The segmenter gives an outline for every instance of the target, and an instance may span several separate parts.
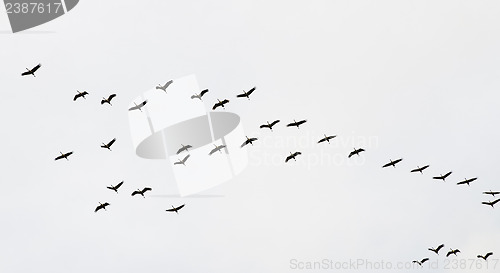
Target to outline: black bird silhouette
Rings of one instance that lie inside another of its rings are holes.
[[[395,167],[395,165],[403,160],[401,157],[400,159],[398,159],[394,161],[390,160],[390,163],[388,163],[382,166],[382,168],[383,168],[391,166]]]
[[[103,99],[101,101],[101,105],[105,104],[103,103],[108,103],[109,105],[113,105],[111,104],[111,100],[115,97],[116,97],[116,94],[111,94],[107,99],[103,97]]]
[[[208,154],[211,155],[216,152],[219,151],[221,153],[223,152],[220,150],[226,147],[225,145],[220,145],[218,146],[214,144],[215,148],[211,150],[212,151]]]
[[[146,187],[141,190],[137,189],[139,190],[134,191],[131,195],[133,196],[137,194],[139,194],[143,196],[143,198],[145,198],[144,193],[148,191],[151,191],[152,189],[153,188]]]
[[[291,127],[296,126],[298,129],[299,127],[299,126],[308,121],[306,120],[302,120],[298,121],[298,122],[294,120],[294,122],[287,124],[287,127]]]
[[[89,93],[85,91],[83,92],[81,92],[77,90],[78,94],[77,93],[74,97],[74,101],[75,101],[80,97],[84,97],[82,98],[86,99],[85,96],[86,95],[90,94]]]
[[[39,64],[37,65],[30,70],[31,69],[26,68],[27,71],[22,73],[21,75],[24,76],[28,75],[32,75],[36,78],[35,73],[41,66],[41,64]]]
[[[500,199],[497,199],[497,200],[490,202],[492,201],[486,202],[482,202],[482,204],[489,205],[493,208],[494,208],[494,206],[498,201],[499,203]]]
[[[320,143],[326,141],[329,143],[331,142],[328,140],[335,138],[336,136],[337,135],[328,136],[327,137],[325,133],[324,135],[324,138],[321,139],[317,142]]]
[[[255,91],[256,89],[256,87],[251,88],[249,91],[244,91],[244,89],[242,94],[238,94],[237,97],[247,97],[247,99],[249,99],[249,95]]]
[[[444,246],[444,244],[439,245],[437,248],[433,249],[435,248],[429,248],[427,249],[437,254],[438,256],[439,254],[440,248],[441,250]]]
[[[115,186],[111,185],[112,186],[107,186],[107,188],[112,190],[116,192],[117,194],[118,192],[118,188],[120,188],[124,182],[125,181],[122,181]]]
[[[225,99],[222,101],[218,100],[218,102],[214,104],[213,108],[211,109],[215,110],[217,107],[222,106],[222,108],[226,109],[225,108],[225,104],[226,104],[230,101],[226,99]]]
[[[421,167],[417,166],[417,168],[410,171],[413,172],[420,172],[422,175],[423,173],[422,171],[429,167],[429,165],[428,165]]]
[[[163,90],[166,94],[166,90],[169,86],[170,85],[173,83],[173,80],[170,80],[163,85],[163,87],[160,83],[157,87],[156,85],[156,89],[158,89]]]
[[[418,265],[422,266],[422,264],[429,260],[429,258],[425,258],[420,261],[415,260],[411,262],[415,263],[420,264]]]
[[[165,211],[170,212],[176,212],[177,215],[179,213],[177,212],[185,206],[185,204],[184,204],[182,205],[181,205],[177,207],[174,207],[172,204],[172,209],[168,209]]]
[[[185,145],[181,144],[182,147],[177,151],[177,154],[181,153],[183,151],[188,151],[189,148],[193,148],[192,147],[191,145]]]
[[[274,121],[271,123],[270,124],[267,120],[267,124],[261,125],[260,124],[260,128],[269,128],[272,132],[272,127],[279,122],[280,122],[280,120],[276,120]]]
[[[350,152],[350,155],[349,153],[348,158],[352,157],[354,155],[358,155],[359,157],[359,153],[365,151],[364,149],[360,148],[358,149],[354,148],[354,151]]]
[[[433,179],[437,179],[440,180],[438,179],[445,181],[446,178],[451,174],[453,173],[451,171],[445,174],[446,175],[437,176],[433,177]]]
[[[491,190],[488,192],[483,192],[483,194],[488,194],[493,196],[493,197],[498,194],[500,194],[500,192],[492,192]]]
[[[481,255],[477,255],[477,258],[481,258],[485,260],[486,261],[489,256],[493,255],[493,252],[488,252],[487,254],[483,256]]]
[[[186,160],[191,156],[189,154],[187,155],[181,160],[179,158],[179,161],[175,162],[174,165],[176,165],[180,164],[185,165]]]
[[[99,205],[96,207],[95,212],[100,211],[98,210],[102,209],[106,210],[106,206],[109,206],[110,204],[106,202],[103,204],[102,205],[99,201]]]
[[[247,139],[245,141],[241,146],[241,148],[242,148],[247,145],[249,144],[253,145],[253,141],[259,140],[257,139],[259,138],[249,138],[246,136]]]
[[[199,98],[197,99],[202,100],[202,96],[205,94],[210,90],[207,89],[205,89],[201,91],[200,94],[195,94],[191,96],[191,99]]]
[[[292,154],[290,151],[290,155],[286,157],[285,162],[287,162],[291,159],[294,159],[296,162],[296,156],[300,155],[302,153],[300,152],[296,152]]]
[[[474,178],[469,179],[465,179],[462,181],[457,183],[457,185],[468,184],[466,185],[470,186],[470,182],[472,182],[476,180],[478,178],[476,177]]]
[[[142,103],[138,104],[137,105],[134,101],[134,105],[136,105],[130,108],[129,107],[129,111],[136,110],[138,109],[139,110],[142,112],[142,109],[141,108],[146,105],[147,101],[148,100],[143,101]]]
[[[57,160],[64,158],[67,160],[69,160],[68,157],[72,154],[74,153],[71,151],[66,153],[59,152],[62,154],[58,156],[54,159]]]
[[[110,147],[111,147],[116,140],[116,138],[113,138],[110,142],[106,144],[102,143],[104,145],[101,145],[101,148],[105,148],[111,151]]]
[[[454,249],[454,250],[450,248],[450,250],[447,254],[446,257],[451,256],[449,255],[454,254],[456,257],[457,253],[460,253],[460,250],[458,249]]]

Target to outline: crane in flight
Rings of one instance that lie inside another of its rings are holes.
[[[68,157],[74,153],[71,151],[66,153],[59,152],[62,154],[58,156],[54,159],[57,160],[61,159],[63,158],[67,160],[69,160]]]
[[[486,261],[489,256],[493,255],[493,252],[488,252],[487,254],[483,256],[484,255],[477,255],[477,258],[481,258],[485,260]]]
[[[423,170],[424,170],[430,166],[428,165],[426,165],[422,167],[417,166],[417,168],[410,171],[413,172],[421,172],[419,173],[423,174]]]
[[[156,85],[156,89],[163,90],[166,94],[166,90],[169,86],[170,85],[173,83],[173,80],[170,80],[168,81],[162,86],[160,83],[157,87]]]
[[[500,199],[498,199],[496,200],[491,202],[491,201],[486,202],[482,202],[482,204],[489,205],[493,208],[494,208],[494,206],[498,201],[499,203]]]
[[[116,98],[116,94],[112,94],[107,97],[109,98],[105,98],[103,97],[101,101],[101,105],[104,105],[102,104],[107,103],[112,106],[111,101],[115,96]]]
[[[271,123],[270,124],[268,120],[267,123],[267,124],[260,125],[260,128],[269,128],[272,132],[272,127],[278,123],[279,121],[280,123],[280,120],[276,120],[274,121]]]
[[[116,138],[113,138],[111,141],[106,144],[102,143],[101,148],[105,148],[111,151],[110,147],[113,145],[116,140]]]
[[[221,101],[218,99],[217,98],[218,102],[216,103],[215,103],[212,109],[213,110],[215,110],[217,107],[222,106],[223,109],[225,109],[225,104],[226,104],[230,101],[227,99],[223,99],[225,100]]]
[[[330,139],[332,139],[336,137],[336,135],[326,136],[326,134],[324,134],[324,138],[321,139],[317,142],[320,143],[327,141],[329,143],[330,143]]]
[[[81,92],[77,90],[78,93],[75,95],[73,100],[75,101],[80,97],[84,98],[85,99],[86,99],[85,96],[86,95],[90,94],[89,93],[85,91]]]
[[[437,254],[438,255],[439,255],[439,251],[444,247],[444,244],[439,245],[437,248],[429,248],[427,249]]]
[[[398,159],[394,161],[390,160],[390,163],[388,163],[382,166],[382,168],[389,167],[389,166],[393,166],[395,169],[395,165],[403,160],[401,157],[400,159]]]
[[[143,101],[142,103],[138,104],[137,105],[134,101],[134,105],[136,105],[130,108],[129,107],[129,111],[136,110],[140,110],[142,113],[142,109],[141,108],[145,106],[147,102],[147,100]]]
[[[297,152],[299,151],[296,152],[292,154],[290,151],[290,155],[286,157],[285,162],[287,162],[292,159],[294,159],[296,162],[296,156],[301,155],[301,152]]]
[[[107,186],[107,188],[116,192],[117,193],[118,193],[118,189],[121,187],[124,182],[125,181],[121,181],[121,182],[114,186],[112,184],[111,186]]]
[[[450,247],[450,252],[449,250],[446,256],[447,257],[453,254],[456,256],[458,255],[456,254],[461,252],[460,251],[459,249],[451,249]]]
[[[219,151],[221,154],[222,152],[221,150],[227,146],[225,145],[220,145],[218,146],[214,144],[215,148],[210,151],[209,155],[211,155],[216,152]]]
[[[109,206],[110,204],[106,202],[103,204],[99,202],[99,205],[96,207],[95,212],[96,212],[102,209],[106,210],[106,206]]]
[[[412,263],[416,263],[421,266],[423,266],[422,264],[429,260],[429,258],[425,258],[419,261],[417,260],[412,261]]]
[[[184,207],[186,205],[184,204],[182,205],[181,205],[177,207],[174,207],[172,204],[172,209],[168,209],[165,211],[170,212],[176,212],[174,213],[178,214],[178,211]]]
[[[494,195],[500,194],[500,192],[492,192],[491,190],[488,192],[483,192],[483,194],[488,194],[493,196],[494,197],[496,196]]]
[[[436,176],[432,178],[434,179],[441,180],[445,181],[445,180],[448,176],[452,174],[451,170],[450,172],[449,172],[444,175]]]
[[[141,190],[139,190],[139,189],[135,191],[130,195],[133,196],[138,194],[143,196],[143,198],[145,198],[144,193],[148,191],[151,191],[152,189],[153,188],[146,187],[144,188]]]
[[[200,94],[196,94],[195,92],[195,94],[191,96],[191,100],[192,99],[198,98],[201,102],[202,99],[202,96],[208,92],[209,90],[207,89],[205,89],[201,91]]]
[[[178,161],[173,164],[176,165],[181,164],[185,166],[185,163],[190,156],[189,154],[185,156],[182,160],[178,159]]]
[[[244,89],[242,94],[238,94],[237,97],[247,97],[248,100],[251,93],[252,94],[256,89],[256,87],[251,88],[249,91],[244,91]]]
[[[291,127],[296,126],[298,128],[300,128],[298,127],[306,122],[308,121],[306,120],[301,120],[297,122],[295,119],[294,122],[287,124],[287,127]]]
[[[457,185],[461,185],[466,184],[469,186],[471,185],[469,184],[477,179],[477,177],[469,179],[467,179],[466,178],[462,181],[458,182]]]
[[[192,147],[191,145],[185,145],[181,144],[182,147],[177,151],[177,155],[178,154],[184,151],[188,151],[189,148],[193,148]]]
[[[353,151],[349,153],[348,158],[352,157],[354,155],[358,155],[359,157],[359,153],[365,151],[365,150],[361,148],[357,149],[355,147]]]
[[[36,78],[35,73],[41,66],[41,64],[39,64],[37,65],[31,69],[26,68],[27,71],[22,73],[21,75],[24,76],[28,75],[32,75]]]
[[[249,144],[253,145],[253,142],[259,139],[257,138],[248,138],[246,135],[246,139],[247,138],[243,144],[241,144],[241,148],[242,148],[247,145]]]

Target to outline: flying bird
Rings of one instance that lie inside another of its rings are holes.
[[[247,99],[249,99],[249,95],[255,91],[256,89],[256,87],[251,88],[249,91],[244,91],[244,89],[242,94],[238,94],[237,97],[247,97]]]
[[[144,193],[148,191],[151,191],[152,189],[153,188],[146,187],[144,188],[141,190],[139,190],[139,189],[135,191],[130,195],[133,196],[137,194],[139,194],[143,196],[143,198],[145,198]]]
[[[296,126],[298,128],[300,128],[298,127],[307,121],[308,120],[302,120],[298,121],[298,122],[294,120],[294,122],[287,124],[287,127],[291,127]]]
[[[429,258],[425,258],[420,261],[415,260],[411,262],[415,263],[420,264],[418,265],[422,266],[422,264],[429,260]]]
[[[109,103],[107,104],[112,105],[111,102],[111,100],[117,95],[115,94],[111,94],[107,99],[103,97],[103,99],[101,101],[101,105],[105,104],[103,103]]]
[[[218,100],[218,102],[214,104],[214,105],[212,109],[215,110],[217,107],[222,106],[222,108],[226,109],[225,108],[225,106],[223,106],[229,102],[229,100],[225,99],[222,101]]]
[[[422,175],[423,173],[422,171],[429,167],[429,165],[428,165],[421,167],[417,166],[417,168],[410,171],[413,172],[420,172]]]
[[[74,97],[74,101],[75,101],[80,97],[84,97],[82,98],[86,99],[85,96],[86,95],[90,94],[89,93],[85,91],[83,92],[81,92],[77,90],[78,94],[77,93]]]
[[[433,179],[437,179],[440,180],[438,179],[445,181],[446,178],[451,174],[453,173],[451,171],[449,172],[444,175],[437,176],[433,177]]]
[[[454,254],[456,257],[457,253],[460,253],[460,250],[458,249],[454,249],[454,250],[450,248],[450,250],[447,254],[446,257],[451,256],[449,255]]]
[[[193,148],[192,147],[191,145],[185,145],[181,144],[182,147],[177,151],[177,154],[181,153],[183,151],[188,151],[189,148]]]
[[[130,108],[129,107],[129,111],[136,110],[138,109],[139,110],[142,112],[142,109],[141,108],[146,105],[147,101],[148,100],[143,101],[142,103],[138,104],[137,105],[134,101],[134,105],[136,105]]]
[[[156,85],[156,89],[158,89],[163,90],[166,94],[166,90],[169,86],[170,85],[173,83],[173,80],[170,80],[163,85],[163,87],[160,83],[157,87]]]
[[[470,182],[472,182],[476,180],[478,178],[476,177],[474,178],[469,179],[465,179],[462,181],[457,183],[457,185],[468,184],[466,185],[470,186]]]
[[[125,181],[121,181],[121,182],[114,186],[112,185],[107,187],[107,188],[112,190],[116,192],[117,194],[118,192],[118,188],[120,188],[124,182]]]
[[[202,96],[208,92],[209,90],[207,89],[205,89],[201,91],[200,94],[196,94],[196,93],[190,97],[192,98],[191,99],[199,98],[197,99],[202,100]]]
[[[440,250],[441,249],[444,247],[444,244],[439,245],[437,248],[433,249],[435,248],[429,248],[427,249],[437,254],[438,255],[440,254],[438,253]]]
[[[37,65],[30,70],[31,69],[26,68],[27,71],[22,73],[21,75],[24,76],[28,75],[32,75],[36,78],[35,73],[41,66],[41,64],[39,64]]]
[[[494,206],[498,201],[499,203],[500,199],[497,199],[497,200],[490,202],[492,201],[486,202],[482,202],[482,204],[489,205],[493,208],[494,208]]]
[[[179,158],[179,161],[175,162],[174,165],[176,165],[180,164],[185,165],[186,160],[191,156],[189,154],[185,156],[184,159],[180,160]]]
[[[101,145],[101,148],[106,148],[111,151],[110,147],[111,147],[116,140],[116,138],[113,138],[110,142],[106,144],[102,143],[104,145]]]
[[[483,192],[483,194],[488,194],[493,196],[493,197],[498,194],[500,194],[500,192],[492,192],[491,190],[488,192]]]
[[[489,256],[493,255],[493,252],[488,252],[487,254],[483,256],[481,255],[477,255],[477,258],[481,258],[485,260],[486,261]]]
[[[106,210],[106,206],[109,206],[110,204],[106,202],[103,204],[102,205],[99,201],[99,205],[96,207],[95,212],[100,211],[98,210],[102,209]]]
[[[280,122],[280,120],[276,120],[274,121],[271,123],[270,124],[267,120],[267,124],[261,125],[260,124],[260,128],[269,128],[272,132],[272,127],[279,122]]]
[[[211,150],[212,151],[208,154],[211,155],[216,152],[219,151],[221,153],[222,153],[221,150],[222,149],[226,147],[225,145],[220,145],[218,146],[214,144],[215,148]]]
[[[364,149],[360,148],[358,149],[354,148],[354,151],[350,152],[350,155],[349,153],[348,158],[352,157],[354,155],[358,155],[359,157],[359,153],[365,151]]]
[[[327,137],[325,133],[324,136],[325,137],[321,139],[317,142],[320,143],[326,141],[329,143],[330,143],[330,139],[332,139],[336,137],[336,135],[328,136]]]
[[[390,160],[390,163],[388,163],[382,166],[382,168],[383,168],[391,166],[395,167],[395,165],[403,160],[401,157],[400,159],[398,159],[394,161]]]
[[[300,155],[302,153],[300,152],[296,152],[292,154],[290,151],[290,155],[286,157],[285,162],[287,162],[291,159],[294,159],[296,162],[296,156]]]
[[[72,154],[73,154],[72,150],[71,152],[64,153],[60,152],[62,154],[58,156],[54,159],[57,160],[64,158],[67,160],[69,160],[68,157]]]
[[[177,212],[185,206],[185,204],[184,204],[182,205],[181,205],[177,207],[174,207],[172,204],[172,209],[168,209],[165,211],[172,212],[176,212],[177,215],[179,213]]]
[[[241,148],[242,148],[247,145],[249,144],[253,145],[253,141],[259,140],[257,139],[259,138],[249,138],[246,136],[247,139],[245,141],[241,146]]]

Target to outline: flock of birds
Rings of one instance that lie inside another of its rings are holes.
[[[449,248],[451,249],[447,252],[446,257],[450,257],[448,256],[453,255],[457,256],[457,253],[461,253],[462,252],[458,249]],[[485,262],[492,254],[493,256],[493,252],[489,252],[484,255],[479,254],[479,255],[475,256],[479,259],[483,259]],[[439,251],[446,245],[442,244],[435,248],[428,248],[428,250],[433,252],[438,255],[439,255]],[[420,260],[413,260],[412,263],[419,264],[417,265],[423,266],[424,263],[430,260],[430,259],[426,257]]]

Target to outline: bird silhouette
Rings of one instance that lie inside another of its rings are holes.
[[[178,214],[178,211],[184,207],[186,205],[184,204],[182,205],[181,205],[177,207],[174,207],[172,204],[172,209],[168,209],[165,211],[170,212],[176,212],[174,213]]]
[[[457,183],[457,185],[468,184],[466,185],[470,186],[470,182],[472,182],[476,180],[478,178],[476,177],[477,178],[465,179],[462,181]]]
[[[398,159],[394,161],[390,160],[390,163],[388,163],[382,166],[382,168],[383,168],[391,166],[395,167],[395,165],[403,160],[401,157],[400,159]]]
[[[186,159],[187,160],[190,156],[189,154],[187,155],[181,160],[180,159],[176,162],[173,164],[176,165],[181,164],[185,166]]]
[[[429,165],[428,165],[421,167],[417,166],[417,168],[410,171],[413,172],[420,172],[422,175],[423,173],[422,171],[429,167]]]
[[[215,148],[210,151],[209,155],[211,155],[216,152],[219,151],[221,153],[223,152],[220,150],[226,147],[226,145],[220,145],[218,146],[214,144]]]
[[[324,136],[325,137],[321,139],[317,142],[320,143],[327,141],[329,143],[330,143],[330,139],[332,139],[336,137],[336,135],[328,136],[327,137],[325,133]]]
[[[134,101],[134,105],[136,105],[130,108],[129,107],[129,111],[136,110],[140,110],[142,113],[142,109],[141,108],[146,105],[147,101],[148,100],[143,101],[142,103],[138,104],[137,105]]]
[[[99,201],[99,205],[96,207],[95,212],[96,212],[102,209],[106,210],[106,206],[109,206],[110,204],[106,202],[103,204],[102,205]]]
[[[494,208],[494,206],[498,201],[499,203],[500,199],[498,199],[496,200],[491,202],[491,201],[486,202],[482,202],[482,204],[489,205],[493,208]]]
[[[89,93],[85,91],[83,92],[81,92],[77,90],[78,94],[77,93],[74,97],[74,101],[75,101],[80,97],[84,98],[85,99],[86,99],[85,96],[86,95],[90,94]]]
[[[200,94],[195,94],[191,96],[191,99],[199,98],[197,99],[202,100],[202,96],[205,94],[210,90],[207,89],[205,89],[201,91]]]
[[[256,87],[251,88],[249,91],[244,91],[244,89],[242,94],[238,94],[237,97],[247,97],[245,98],[249,99],[249,95],[253,93],[256,89]]]
[[[170,80],[168,81],[162,86],[160,83],[157,87],[156,85],[156,89],[158,89],[163,90],[166,94],[166,90],[169,86],[170,85],[173,83],[173,80]]]
[[[285,162],[287,162],[291,159],[294,159],[296,162],[296,156],[301,155],[301,152],[296,152],[292,154],[290,151],[290,155],[286,157]]]
[[[417,260],[415,260],[411,262],[416,263],[421,266],[422,266],[422,264],[429,260],[429,258],[425,258],[419,261]]]
[[[453,254],[456,256],[458,255],[456,254],[461,252],[460,251],[459,249],[451,249],[450,247],[450,252],[449,250],[446,256],[447,257]]]
[[[444,244],[439,245],[437,248],[433,249],[435,248],[429,248],[427,249],[437,254],[438,256],[439,254],[440,248],[441,250],[444,246]]]
[[[57,160],[64,158],[67,160],[69,160],[68,157],[74,153],[71,151],[66,153],[59,152],[62,154],[58,156],[54,159]]]
[[[226,99],[225,99],[222,101],[218,100],[218,102],[214,104],[213,108],[211,109],[215,110],[217,107],[222,106],[222,108],[226,109],[225,108],[225,104],[226,104],[230,101]]]
[[[151,191],[152,189],[153,188],[146,187],[141,190],[137,189],[139,190],[134,191],[131,195],[132,196],[139,194],[143,196],[143,198],[145,198],[144,193],[148,191]]]
[[[354,155],[358,155],[359,157],[359,153],[365,151],[365,150],[361,148],[357,149],[355,147],[353,151],[349,153],[348,158],[352,157]]]
[[[103,97],[101,101],[101,105],[105,104],[103,103],[109,103],[107,104],[112,105],[111,102],[111,101],[115,96],[116,98],[116,94],[112,94],[107,97],[109,98],[105,98]]]
[[[188,151],[189,148],[193,148],[192,147],[191,145],[185,145],[181,144],[182,147],[177,151],[177,155],[178,154],[184,151]]]
[[[109,186],[107,186],[107,188],[112,190],[116,192],[117,194],[118,192],[118,188],[120,188],[124,182],[125,181],[121,181],[121,182],[114,186],[113,185]]]
[[[106,144],[102,143],[101,148],[105,148],[111,151],[110,147],[111,147],[116,140],[116,138],[113,138],[111,141]]]
[[[298,122],[294,120],[294,122],[287,124],[287,127],[291,127],[296,126],[298,128],[300,128],[298,127],[306,122],[308,121],[306,120],[302,120],[298,121]]]
[[[241,148],[242,148],[247,145],[249,144],[253,145],[253,142],[259,139],[257,138],[248,138],[246,135],[246,139],[247,138],[243,144],[241,144]]]
[[[260,128],[269,128],[272,132],[272,127],[278,123],[279,121],[280,123],[280,120],[276,120],[274,121],[271,123],[270,124],[267,120],[267,124],[261,125],[260,124]]]
[[[477,255],[477,258],[481,258],[485,260],[486,261],[489,256],[493,255],[493,252],[488,252],[487,254],[483,256],[481,255]]]
[[[41,64],[39,64],[37,65],[31,69],[26,68],[27,71],[22,73],[21,75],[24,76],[28,75],[32,75],[36,78],[35,73],[41,66]]]
[[[488,192],[483,192],[483,194],[488,194],[493,196],[493,197],[498,194],[500,194],[500,192],[492,192],[491,190]]]
[[[451,171],[449,172],[444,175],[436,176],[432,178],[434,179],[446,181],[444,180],[451,174],[453,173]]]

